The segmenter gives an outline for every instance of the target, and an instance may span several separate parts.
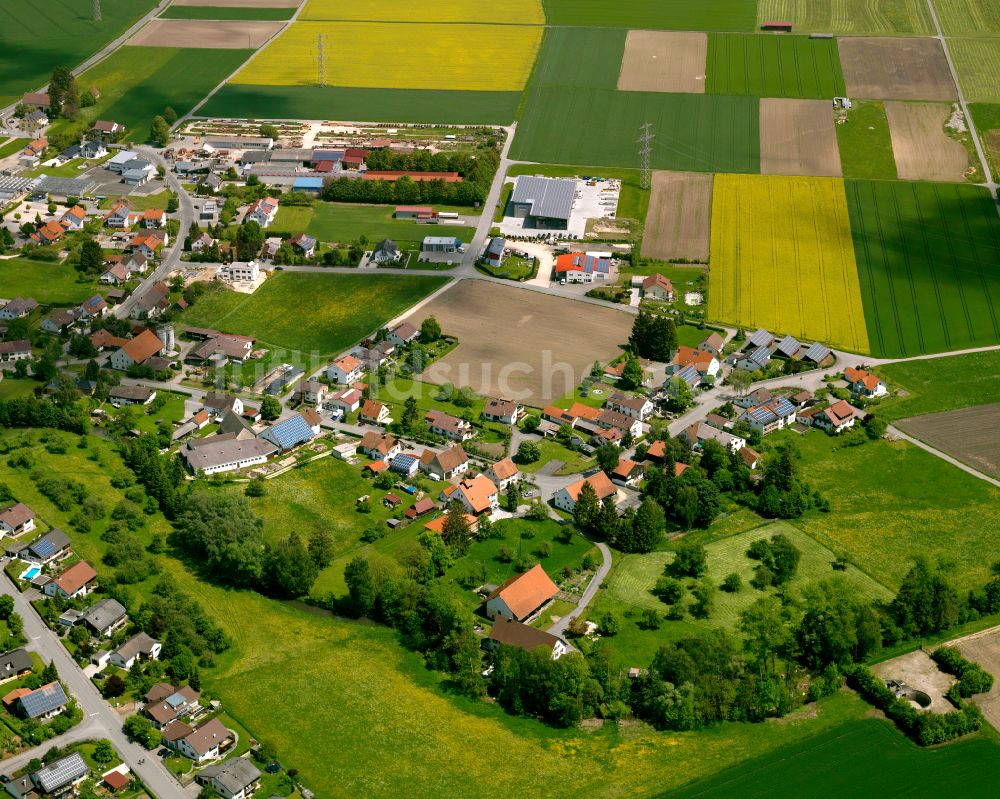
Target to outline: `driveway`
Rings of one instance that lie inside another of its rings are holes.
[[[574,610],[570,613],[565,614],[556,622],[548,628],[547,632],[563,638],[571,622],[582,614],[593,599],[609,573],[612,563],[611,552],[607,545],[601,542],[594,542],[601,554],[602,562],[588,584]]]

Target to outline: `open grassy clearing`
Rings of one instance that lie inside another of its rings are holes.
[[[696,31],[751,31],[754,26],[754,2],[750,0],[715,0],[711,4],[694,0],[676,0],[666,3],[655,0],[626,0],[613,4],[600,0],[543,0],[546,20],[549,25],[561,26],[610,27]]]
[[[511,0],[502,4],[483,4],[474,0],[457,0],[444,4],[436,0],[391,0],[385,3],[378,0],[361,0],[348,4],[333,0],[310,0],[298,18],[304,20],[354,20],[358,21],[389,20],[396,22],[463,22],[544,25],[545,19],[540,0]]]
[[[23,93],[34,90],[47,83],[53,69],[59,66],[73,68],[120,35],[154,6],[153,0],[101,0],[102,22],[94,22],[90,0],[64,0],[39,6],[26,4],[20,0],[0,0],[0,54],[0,107],[13,102]],[[81,87],[88,88],[87,84],[81,82]]]
[[[1000,276],[994,267],[1000,257],[1000,227],[993,204],[986,190],[964,185],[846,181],[847,197],[871,351],[874,355],[893,357],[1000,344]]]
[[[709,256],[712,187],[713,176],[709,174],[656,171],[652,179],[652,193],[645,222],[641,253],[643,257],[660,259],[683,258],[691,260],[707,261]]]
[[[710,318],[750,327],[760,326],[858,352],[868,352],[868,341],[843,183],[836,179],[717,175],[713,191],[711,272],[708,313]]]
[[[971,103],[969,109],[984,148],[992,172],[994,176],[1000,171],[1000,104]]]
[[[30,139],[26,138],[11,138],[0,145],[0,158],[4,158],[22,149],[29,143]]]
[[[314,54],[316,38],[322,33],[331,42],[356,41],[379,42],[378,48],[358,50],[344,47],[327,48],[327,83],[344,87],[489,91],[509,91],[522,89],[531,70],[542,36],[542,29],[538,26],[356,22],[295,22],[246,66],[234,79],[235,83],[245,84],[303,86],[319,85],[318,64]],[[381,56],[386,52],[394,53],[390,60]]]
[[[767,34],[711,34],[709,38],[705,91],[709,93],[747,95],[758,97],[778,97],[827,99],[844,94],[844,82],[836,40],[809,39],[805,36],[775,36]]]
[[[1000,37],[992,38],[958,38],[949,41],[949,48],[965,97],[971,102],[1000,102],[1000,82],[997,78],[1000,73]]]
[[[1000,407],[1000,403],[986,405],[921,416],[899,421],[897,425],[901,430],[985,474],[1000,478]]]
[[[771,175],[793,175],[840,177],[842,173],[833,117],[829,101],[776,98],[762,98],[760,102],[760,172]]]
[[[838,121],[835,126],[840,154],[842,171],[845,177],[869,179],[882,179],[895,180],[897,176],[890,132],[884,105],[881,101],[853,100],[853,106],[848,112],[842,112],[846,121]]]
[[[82,111],[80,117],[85,120],[112,119],[128,127],[128,140],[142,142],[148,138],[151,119],[170,105],[180,116],[186,113],[251,54],[251,50],[219,50],[137,47],[122,47],[96,66],[87,71],[79,80],[80,86],[97,86],[102,96],[96,105]]]
[[[0,260],[0,296],[10,298],[19,295],[23,297],[32,297],[42,303],[50,303],[58,305],[69,305],[81,302],[96,293],[94,280],[78,281],[79,274],[73,267],[62,264],[20,258]]]
[[[941,43],[933,38],[873,38],[845,37],[838,40],[840,55],[847,91],[851,96],[869,99],[926,100],[951,100],[958,96]]]
[[[425,236],[454,236],[465,242],[471,241],[475,228],[468,225],[419,225],[412,221],[393,219],[394,206],[355,205],[320,202],[313,207],[313,212],[305,230],[322,241],[348,243],[365,234],[372,244],[384,238],[391,238],[398,240],[419,241]]]
[[[295,11],[293,7],[282,8],[278,7],[244,6],[200,6],[178,5],[174,3],[162,12],[159,16],[164,19],[197,19],[220,20],[286,20],[291,18]]]
[[[341,120],[450,124],[507,124],[514,120],[521,95],[520,91],[502,92],[437,91],[406,89],[364,89],[339,87],[242,85],[229,83],[214,95],[200,111],[205,116],[254,118],[265,108],[271,117],[282,119],[314,119],[320,107],[325,112],[321,115]]]
[[[739,796],[743,799],[782,799],[835,796],[892,796],[905,786],[906,796],[915,799],[934,799],[947,792],[973,799],[986,799],[994,794],[994,785],[988,774],[1000,766],[1000,747],[993,736],[983,733],[942,748],[921,748],[904,737],[887,721],[867,718],[850,721],[806,741],[801,741],[689,785],[682,789],[661,795],[660,799],[720,799]]]
[[[982,35],[989,33],[1000,33],[1000,6],[990,0],[935,0],[934,4],[946,36]]]
[[[838,447],[838,440],[816,430],[803,436],[787,433],[797,442],[802,453],[802,478],[831,501],[831,514],[810,514],[794,523],[837,554],[846,554],[853,563],[894,591],[912,564],[913,555],[924,554],[933,560],[941,556],[956,564],[950,578],[960,591],[982,585],[988,577],[995,539],[1000,532],[1000,489],[995,488],[907,442],[876,441],[853,447]]]
[[[879,415],[891,420],[995,402],[1000,395],[1000,351],[995,350],[958,356],[895,363],[877,367],[876,372],[906,395],[882,400],[878,408]]]
[[[5,376],[0,383],[0,399],[10,399],[30,396],[38,383],[31,379],[21,379]]]
[[[875,3],[868,0],[826,0],[822,3],[815,0],[759,0],[757,6],[757,24],[763,24],[770,21],[792,21],[796,33],[813,33],[820,32],[857,35],[898,35],[902,36],[925,35],[933,33],[933,26],[926,4],[920,0],[881,0]]]
[[[688,32],[629,30],[627,36],[626,45],[617,86],[618,90],[696,93],[705,93],[705,76],[708,36],[701,32]]]
[[[152,20],[128,40],[128,45],[136,47],[178,47],[186,45],[202,49],[242,49],[255,50],[261,47],[283,27],[280,21],[233,19],[222,20],[210,19],[178,19],[159,18]]]
[[[896,162],[898,177],[903,180],[948,181],[962,182],[970,163],[969,154],[963,145],[945,133],[944,126],[953,110],[950,105],[938,103],[917,103],[887,102],[885,106],[892,140],[892,147]]]
[[[445,283],[447,278],[366,276],[284,272],[270,279],[252,296],[224,290],[208,293],[182,315],[185,324],[207,327],[259,338],[268,345],[322,357],[334,354],[372,332]]]

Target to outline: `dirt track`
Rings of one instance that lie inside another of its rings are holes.
[[[126,42],[131,46],[173,47],[217,49],[256,49],[260,47],[279,31],[285,23],[280,21],[237,21],[154,19]]]
[[[459,347],[427,369],[422,378],[438,384],[468,385],[478,392],[517,400],[540,406],[562,396],[575,387],[597,359],[604,363],[621,353],[620,346],[627,341],[633,317],[611,307],[606,308],[490,282],[465,279],[421,308],[409,321],[417,325],[430,314],[435,316],[446,334],[458,336]]]
[[[685,32],[630,30],[627,35],[626,44],[617,86],[618,90],[684,93],[704,93],[707,52],[707,33]]]
[[[894,423],[904,432],[985,474],[1000,478],[1000,402],[951,411],[922,415]]]
[[[943,126],[951,111],[950,106],[944,104],[885,102],[885,108],[889,124],[892,143],[899,178],[904,180],[963,181],[965,170],[970,166],[967,150],[958,142],[946,135]]]
[[[837,39],[848,96],[866,99],[929,100],[950,100],[958,97],[941,44],[936,39],[922,38],[879,38],[846,37]]]
[[[709,174],[658,171],[653,174],[651,196],[646,218],[641,251],[641,256],[661,259],[680,258],[707,261],[709,256],[711,207],[713,176]]]
[[[760,100],[760,157],[762,174],[801,176],[842,176],[842,171],[832,108],[830,101],[765,98]]]

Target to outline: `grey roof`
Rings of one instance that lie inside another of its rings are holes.
[[[749,356],[750,360],[760,365],[765,365],[770,359],[770,350],[765,346],[758,346]]]
[[[774,337],[764,328],[759,328],[748,340],[749,345],[754,347],[769,346],[772,342]]]
[[[46,558],[70,545],[70,539],[64,532],[57,528],[53,529],[31,542],[26,548],[39,557]]]
[[[801,348],[801,344],[792,336],[788,335],[777,344],[776,351],[790,357],[797,354]]]
[[[103,631],[127,615],[125,608],[116,600],[112,598],[106,598],[101,600],[84,613],[84,621],[97,631]]]
[[[44,176],[36,186],[34,191],[52,194],[78,197],[85,194],[94,185],[94,181],[89,178],[60,178]]]
[[[252,433],[252,426],[247,420],[232,410],[227,410],[219,422],[218,432],[222,434],[229,433],[239,434],[247,431]]]
[[[387,254],[394,255],[398,253],[399,249],[393,240],[389,239],[384,239],[375,246],[373,253],[385,252]]]
[[[154,639],[144,632],[140,632],[121,645],[115,652],[124,660],[128,661],[140,654],[147,655],[152,651],[152,647],[158,642]]]
[[[199,776],[204,780],[214,780],[230,794],[238,793],[253,783],[261,777],[262,773],[246,757],[235,757],[222,763],[211,765],[201,771]]]
[[[312,439],[315,435],[311,427],[306,421],[301,414],[297,414],[265,430],[259,437],[276,444],[283,452]]]
[[[807,350],[803,357],[816,363],[820,363],[831,355],[831,350],[823,344],[817,342],[811,345]]]
[[[519,176],[515,182],[515,187],[511,197],[511,203],[530,205],[531,216],[560,219],[568,219],[571,213],[576,189],[576,181],[570,179],[527,176]]]
[[[506,245],[505,239],[501,237],[493,237],[490,241],[485,250],[486,254],[499,256],[502,255]]]
[[[32,660],[26,650],[22,648],[18,648],[10,651],[0,656],[0,680],[4,680],[8,678],[16,675],[26,670],[31,670],[33,666]]]
[[[148,400],[155,390],[142,386],[119,385],[112,388],[109,392],[109,396],[113,399],[122,399],[144,401]]]
[[[203,440],[201,444],[194,448],[185,448],[182,453],[190,468],[195,471],[217,467],[235,462],[269,456],[277,451],[277,447],[271,442],[262,438],[245,439],[231,438],[220,440],[221,436],[213,436]]]
[[[33,775],[33,780],[47,793],[68,785],[85,776],[89,773],[89,769],[80,754],[75,752],[45,766]]]
[[[60,682],[54,682],[43,686],[20,698],[20,702],[24,711],[29,718],[35,718],[62,708],[69,702]]]
[[[7,792],[15,799],[24,799],[24,797],[31,795],[38,796],[36,787],[32,781],[30,776],[26,775],[21,777],[11,779],[4,786]]]

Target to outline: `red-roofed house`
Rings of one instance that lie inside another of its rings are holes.
[[[499,616],[508,619],[523,621],[532,616],[555,597],[558,593],[559,589],[539,564],[523,574],[510,578],[489,595],[486,604],[486,616],[492,620]]]
[[[43,592],[49,596],[58,596],[64,599],[73,599],[85,595],[96,586],[97,574],[91,565],[85,561],[79,561],[66,569],[58,576],[44,586]]]
[[[126,371],[135,364],[142,364],[150,358],[160,354],[163,349],[163,344],[154,332],[148,329],[144,329],[139,335],[129,340],[115,352],[111,356],[110,361],[112,368],[122,371]]]
[[[607,497],[616,497],[618,491],[610,479],[602,470],[590,476],[558,490],[553,497],[553,504],[558,508],[569,513],[574,512],[576,501],[585,482],[591,484],[600,503]]]
[[[644,297],[657,300],[671,302],[674,298],[674,289],[670,280],[666,278],[661,274],[656,273],[645,278],[642,283],[643,293]]]
[[[850,385],[851,391],[856,395],[871,398],[883,396],[888,393],[886,383],[866,370],[848,366],[844,371],[844,378]]]
[[[86,217],[85,211],[80,205],[75,205],[63,214],[60,221],[67,230],[82,230]]]

